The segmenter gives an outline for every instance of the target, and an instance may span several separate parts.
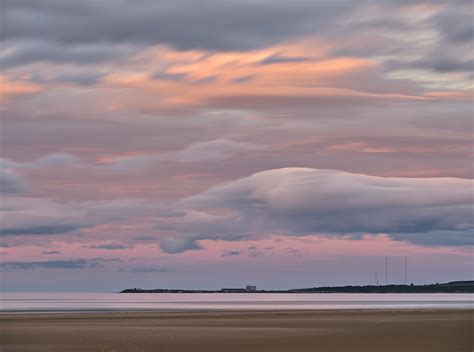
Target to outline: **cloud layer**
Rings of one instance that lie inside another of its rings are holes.
[[[163,250],[170,252],[176,252],[197,247],[196,241],[204,239],[219,239],[230,240],[281,232],[297,236],[313,234],[344,236],[359,236],[363,234],[387,234],[394,238],[428,245],[471,245],[474,226],[472,219],[473,204],[472,181],[465,179],[443,178],[384,178],[332,170],[322,170],[303,168],[286,168],[261,172],[214,188],[179,202],[175,224],[162,227],[168,230],[175,228],[177,233],[176,238],[160,241]]]
[[[131,285],[142,286],[164,268],[177,274],[160,276],[172,287],[180,287],[184,281],[199,286],[203,277],[230,285],[229,278],[271,271],[286,273],[284,281],[301,277],[304,268],[291,265],[331,254],[338,258],[389,254],[396,248],[429,255],[434,263],[445,255],[453,273],[472,272],[466,255],[472,236],[471,209],[472,149],[473,27],[471,1],[375,0],[231,0],[227,1],[109,0],[19,0],[3,2],[0,59],[1,110],[0,213],[1,257],[11,268],[5,273],[16,290],[35,286],[39,289],[60,285],[61,273],[53,284],[34,271],[55,266],[68,266],[95,271],[96,280],[76,269],[74,277],[62,276],[73,287],[95,289],[113,280],[111,264],[99,269],[88,262],[97,257],[122,259],[114,274],[129,278]],[[418,271],[428,278],[442,271],[440,265]],[[356,259],[351,259],[353,272],[339,274],[349,279],[362,267]],[[58,259],[48,265],[44,259]]]
[[[52,41],[69,44],[100,43],[111,44],[115,43],[150,44],[167,43],[179,49],[188,49],[203,48],[213,50],[246,49],[269,45],[278,41],[292,38],[313,32],[326,26],[337,16],[352,6],[350,1],[343,0],[318,2],[299,0],[290,4],[284,1],[235,1],[219,2],[207,0],[196,1],[191,8],[182,2],[139,0],[132,5],[128,2],[120,0],[96,2],[87,0],[62,3],[55,1],[38,2],[34,1],[19,1],[6,5],[7,34],[10,39],[37,39],[47,38]]]

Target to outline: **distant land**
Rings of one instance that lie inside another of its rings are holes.
[[[137,288],[125,289],[119,293],[474,293],[474,280],[468,281],[454,281],[446,283],[440,283],[421,285],[376,285],[354,286],[315,287],[309,288],[301,288],[285,290],[259,290],[254,286],[248,286],[245,288],[224,288],[220,290],[200,290],[178,289],[145,289]]]

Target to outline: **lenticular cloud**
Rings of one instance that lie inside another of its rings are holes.
[[[286,168],[260,172],[244,178],[229,182],[178,202],[175,216],[162,217],[161,229],[175,231],[175,239],[167,238],[162,241],[162,249],[168,252],[178,252],[197,247],[195,242],[202,239],[233,240],[250,237],[257,237],[277,231],[296,236],[310,234],[337,235],[386,234],[394,239],[432,245],[466,245],[472,243],[472,230],[474,226],[472,219],[472,180],[455,178],[406,178],[378,177],[333,170],[324,170],[304,168]]]

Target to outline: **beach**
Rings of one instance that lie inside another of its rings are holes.
[[[136,352],[141,351],[167,351],[171,352],[192,351],[273,351],[277,352],[310,351],[339,352],[346,351],[397,351],[414,352],[427,351],[471,352],[473,348],[473,310],[331,310],[309,311],[259,311],[237,312],[222,311],[192,312],[94,312],[19,314],[0,314],[0,348],[2,352],[19,351],[23,352],[64,351]]]

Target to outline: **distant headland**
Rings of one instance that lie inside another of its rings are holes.
[[[388,285],[342,286],[324,287],[301,288],[285,290],[258,290],[256,286],[247,286],[244,288],[223,288],[219,290],[201,290],[179,289],[145,289],[137,288],[125,289],[119,293],[474,293],[474,280],[469,281],[454,281],[446,283],[439,283],[420,285],[394,285],[396,284]]]

